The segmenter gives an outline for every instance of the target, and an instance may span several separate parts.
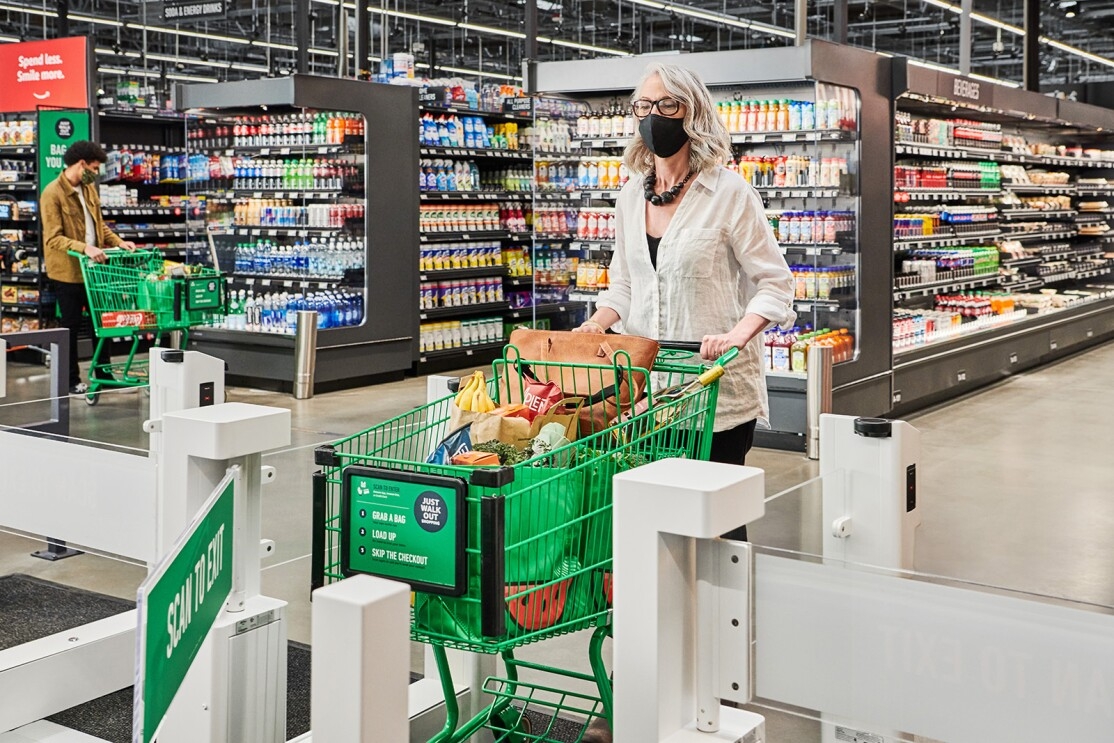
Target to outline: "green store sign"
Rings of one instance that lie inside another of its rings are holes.
[[[460,595],[465,591],[465,526],[464,509],[467,486],[462,479],[351,465],[343,473],[341,568],[345,575],[364,573],[405,582],[415,589],[437,594]]]
[[[39,191],[40,195],[47,185],[54,181],[65,168],[63,157],[67,149],[75,142],[91,138],[90,112],[85,109],[39,109],[38,114],[38,155]]]
[[[142,706],[142,716],[136,716],[133,740],[142,743],[152,740],[204,641],[231,592],[233,567],[233,509],[236,472],[231,472],[212,494],[194,523],[185,531],[174,549],[140,587],[137,600],[140,638],[138,658],[139,670],[135,693],[136,707]]]

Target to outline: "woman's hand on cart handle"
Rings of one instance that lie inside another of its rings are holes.
[[[117,246],[130,252],[134,252],[138,247],[135,242],[124,240]]]
[[[719,358],[733,349],[737,350],[746,343],[733,332],[715,335],[705,335],[702,340],[700,350],[700,354],[702,358],[710,360]]]

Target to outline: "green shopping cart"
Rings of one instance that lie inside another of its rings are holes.
[[[89,309],[97,342],[94,358],[98,359],[105,344],[115,338],[131,338],[132,342],[125,362],[91,365],[86,400],[91,406],[97,403],[99,389],[138,387],[148,385],[148,360],[137,355],[142,334],[154,335],[154,345],[159,345],[164,334],[174,331],[182,331],[182,347],[188,343],[188,328],[208,323],[225,312],[225,283],[220,272],[204,266],[174,264],[169,270],[160,250],[105,250],[106,262],[98,263],[80,253],[70,251],[70,255],[79,258],[87,295]]]
[[[524,365],[536,381],[586,379],[590,389],[562,390],[566,396],[620,395],[622,382],[646,381],[648,409],[628,409],[606,428],[583,435],[576,441],[510,466],[474,467],[429,463],[430,455],[445,439],[455,397],[450,395],[315,451],[315,462],[323,468],[314,477],[314,587],[363,572],[408,582],[412,587],[411,638],[431,645],[448,709],[445,726],[429,743],[461,743],[485,727],[499,743],[556,742],[555,726],[575,720],[577,742],[595,716],[611,717],[611,686],[601,652],[609,632],[612,601],[612,476],[653,460],[671,457],[708,459],[721,368],[738,354],[733,350],[712,365],[703,365],[690,351],[661,351],[651,369],[633,367],[628,354],[620,352],[605,366],[519,359],[516,347],[509,345],[494,363],[488,391],[496,401],[522,398]],[[502,655],[506,676],[487,678],[483,688],[492,701],[477,716],[462,722],[445,649]],[[589,674],[516,659],[514,648],[585,629],[594,630],[589,645]],[[552,685],[523,681],[522,670],[554,678]],[[594,690],[592,694],[560,688],[563,684]]]

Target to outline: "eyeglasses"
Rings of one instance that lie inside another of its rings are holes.
[[[644,99],[635,100],[632,104],[632,112],[636,117],[643,118],[649,115],[654,108],[656,107],[659,114],[665,116],[674,116],[680,109],[682,103],[670,97],[666,97],[655,101]]]

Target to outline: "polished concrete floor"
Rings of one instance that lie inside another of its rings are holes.
[[[1106,345],[910,418],[922,434],[922,452],[918,470],[923,521],[916,540],[916,569],[920,572],[1114,607],[1114,475],[1109,452],[1112,430],[1108,411],[1114,409],[1114,345]],[[246,389],[229,390],[228,399],[290,408],[293,426],[291,446],[264,458],[278,469],[278,481],[265,489],[263,535],[276,541],[276,553],[264,564],[263,593],[289,601],[290,639],[309,642],[310,522],[310,479],[314,446],[361,430],[426,400],[426,379],[419,378],[367,388],[319,395],[310,401],[295,401],[288,396]],[[814,484],[797,487],[816,476],[817,466],[798,454],[756,449],[748,462],[765,470],[769,501],[766,517],[751,527],[751,539],[758,544],[817,552],[820,533],[818,488]],[[29,558],[38,540],[0,532],[0,574],[19,572],[122,597],[133,597],[146,569],[110,556],[85,555],[55,563]],[[140,426],[146,416],[147,396],[135,391],[109,394],[94,408],[79,401],[71,406],[72,435],[87,442],[102,442],[144,449],[148,444]],[[15,366],[9,370],[8,398],[0,401],[0,425],[15,425],[44,417],[45,404],[28,402],[46,395],[47,383],[41,368]],[[560,665],[583,667],[584,638],[574,636],[530,647],[528,656]],[[770,726],[770,743],[803,743],[820,740],[817,724],[775,716]],[[421,648],[414,648],[415,665],[420,665]],[[4,498],[34,495],[3,493]]]

